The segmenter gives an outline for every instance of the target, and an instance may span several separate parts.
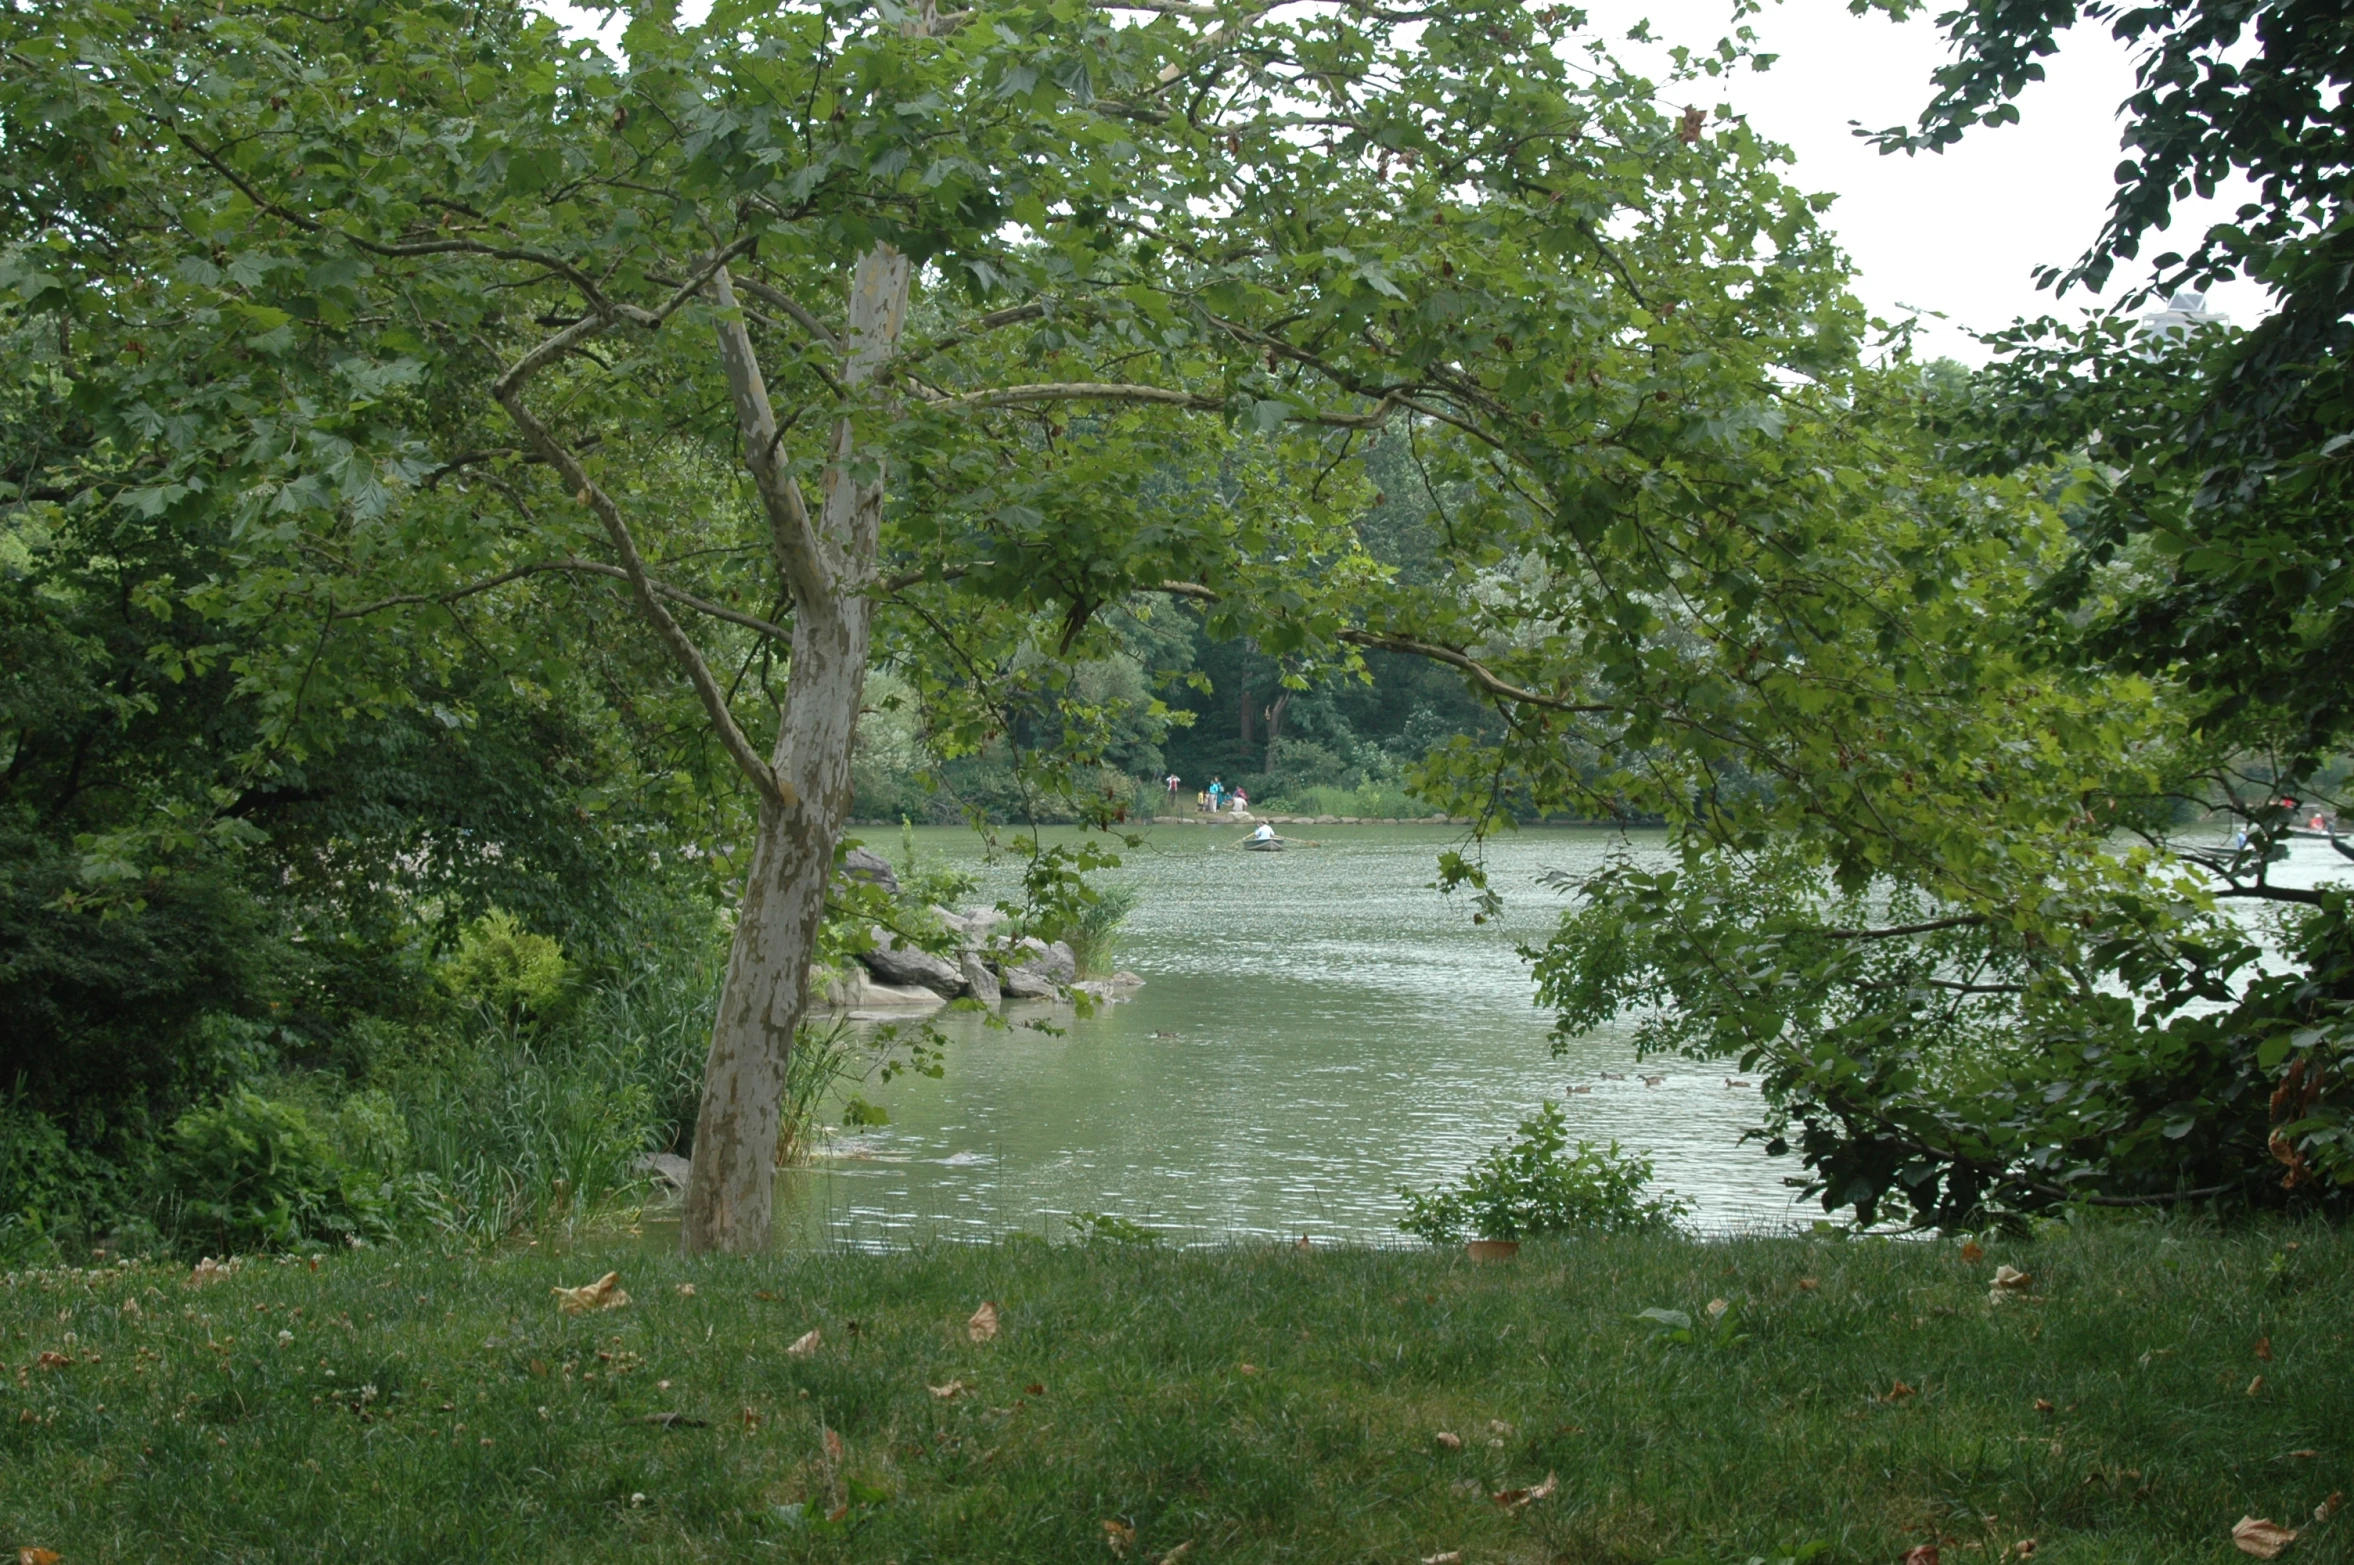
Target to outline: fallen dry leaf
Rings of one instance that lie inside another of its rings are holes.
[[[970,1389],[959,1379],[953,1379],[943,1385],[932,1385],[927,1388],[933,1398],[941,1400],[950,1400],[965,1393]]]
[[[790,1344],[785,1351],[790,1357],[804,1358],[813,1355],[821,1345],[822,1337],[820,1328],[812,1328]]]
[[[1901,1565],[1940,1565],[1940,1554],[1937,1544],[1931,1543],[1916,1546],[1908,1551],[1903,1557]]]
[[[1158,1565],[1174,1565],[1193,1549],[1193,1540],[1187,1540],[1161,1556]]]
[[[1809,1277],[1798,1279],[1797,1286],[1803,1291],[1815,1291],[1820,1287],[1817,1279]]]
[[[1025,1394],[1032,1397],[1038,1397],[1045,1395],[1046,1389],[1042,1383],[1033,1382],[1025,1386]]]
[[[1729,1300],[1719,1297],[1711,1299],[1705,1307],[1705,1313],[1713,1321],[1721,1318],[1729,1308]]]
[[[690,1283],[678,1283],[675,1290],[680,1297],[696,1297],[698,1291],[695,1284]]]
[[[2054,1411],[2054,1406],[2048,1399],[2037,1398],[2034,1403],[2035,1410],[2042,1413],[2050,1413]]]
[[[1449,1551],[1422,1558],[1421,1565],[1462,1565],[1463,1555],[1458,1551]]]
[[[2298,1538],[2298,1532],[2265,1519],[2244,1516],[2232,1529],[2231,1536],[2236,1547],[2242,1552],[2261,1559],[2275,1559]]]
[[[1548,1473],[1546,1479],[1532,1487],[1508,1490],[1490,1496],[1494,1504],[1507,1511],[1520,1509],[1538,1501],[1548,1498],[1556,1491],[1558,1484],[1556,1474]]]
[[[2021,1271],[2007,1264],[1999,1265],[1991,1283],[1997,1289],[2023,1290],[2033,1282],[2032,1274]]]
[[[1967,1240],[1962,1246],[1959,1253],[1961,1258],[1968,1264],[1975,1264],[1983,1259],[1984,1249],[1974,1240]],[[1927,1546],[1935,1553],[1934,1546]]]
[[[1115,1519],[1108,1519],[1100,1523],[1106,1542],[1116,1557],[1125,1558],[1135,1539],[1135,1527]]]
[[[609,1272],[594,1282],[574,1288],[552,1287],[550,1291],[556,1295],[562,1312],[569,1315],[578,1315],[594,1310],[613,1309],[625,1306],[630,1302],[629,1295],[618,1286],[618,1272]]]
[[[2255,1397],[2261,1393],[2266,1383],[2265,1377],[2260,1374],[2253,1377],[2246,1390],[2246,1396]]]
[[[63,1557],[56,1552],[42,1547],[26,1546],[18,1550],[18,1565],[58,1565]]]
[[[37,1367],[45,1369],[60,1368],[72,1365],[75,1361],[69,1356],[52,1350],[45,1350],[39,1353],[35,1361]]]
[[[997,1307],[992,1301],[984,1301],[968,1320],[968,1337],[974,1342],[984,1342],[995,1338],[999,1332],[999,1319]]]
[[[838,1433],[829,1427],[823,1427],[822,1432],[822,1444],[829,1461],[838,1464],[843,1460],[844,1452],[843,1443]]]
[[[1898,1379],[1884,1396],[1883,1400],[1894,1402],[1903,1400],[1917,1394],[1916,1388]]]
[[[2304,1448],[2290,1451],[2288,1455],[2293,1459],[2313,1459],[2318,1457],[2318,1449]]]
[[[2260,1362],[2272,1362],[2274,1357],[2269,1336],[2259,1337],[2254,1349],[2254,1355]]]
[[[2336,1491],[2315,1507],[2313,1517],[2316,1522],[2325,1522],[2330,1520],[2342,1506],[2343,1498],[2343,1491]]]
[[[1457,1451],[1462,1450],[1463,1442],[1460,1436],[1454,1433],[1441,1430],[1434,1435],[1435,1442],[1446,1450]]]

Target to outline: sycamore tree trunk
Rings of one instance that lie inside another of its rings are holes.
[[[779,535],[778,549],[794,599],[791,664],[771,772],[706,1064],[683,1222],[682,1245],[686,1253],[757,1250],[770,1240],[773,1176],[788,1064],[798,1024],[807,1009],[809,973],[838,846],[851,804],[850,760],[871,635],[873,575],[884,496],[879,458],[864,485],[852,473],[852,426],[847,416],[836,422],[818,515],[812,519],[791,480],[776,468],[774,422],[745,339],[722,324],[722,341],[751,466]],[[843,383],[853,390],[867,382],[896,346],[908,300],[909,262],[886,246],[862,256],[853,275]],[[734,305],[723,274],[715,293],[728,309]]]

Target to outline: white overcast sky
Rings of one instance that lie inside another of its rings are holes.
[[[2063,35],[2061,52],[2045,62],[2048,79],[2027,89],[2018,124],[1974,130],[1957,146],[1937,155],[1884,157],[1852,135],[1851,120],[1875,129],[1914,120],[1930,95],[1930,74],[1946,57],[1945,43],[1926,13],[1900,25],[1879,14],[1852,16],[1843,0],[1781,0],[1751,20],[1760,51],[1780,56],[1769,70],[1705,82],[1690,95],[1708,108],[1723,101],[1796,155],[1790,177],[1803,188],[1837,195],[1827,219],[1858,266],[1857,291],[1876,315],[1935,311],[1948,319],[1923,321],[1918,350],[1979,363],[1986,356],[1962,328],[1995,329],[2020,316],[2078,312],[2081,290],[2058,302],[2032,283],[2036,266],[2074,261],[2098,230],[2111,196],[2120,149],[2116,109],[2132,89],[2132,60],[2101,26],[2082,25]],[[1597,29],[1615,38],[1646,15],[1661,42],[1709,46],[1728,29],[1729,0],[1585,0]],[[2189,247],[2207,224],[2227,214],[2228,201],[2183,208],[2165,242],[2144,245],[2144,255]],[[2262,313],[2262,292],[2243,281],[2216,288],[2208,303],[2245,325]],[[1657,52],[1622,43],[1618,50],[1631,66],[1654,68]],[[557,0],[546,8],[567,24],[586,27],[592,20]],[[708,1],[687,0],[685,16],[698,20]],[[2108,293],[2131,281],[2122,266]]]

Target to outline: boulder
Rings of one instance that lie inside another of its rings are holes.
[[[935,1009],[945,1003],[944,997],[930,987],[897,985],[878,981],[863,967],[853,966],[848,972],[829,984],[825,992],[825,1003],[833,1009],[857,1012],[923,1010]]]
[[[655,1153],[639,1158],[633,1171],[650,1176],[657,1186],[671,1193],[683,1193],[687,1186],[692,1166],[687,1159],[672,1153]]]
[[[839,874],[844,878],[872,883],[880,886],[887,892],[896,895],[900,889],[896,875],[887,861],[864,847],[853,847],[845,853]]]
[[[1004,970],[1001,977],[1001,995],[1007,1000],[1056,999],[1062,996],[1062,988],[1050,978],[1034,968],[1016,967]]]
[[[929,910],[948,929],[956,935],[961,949],[976,949],[986,945],[997,925],[1003,921],[1005,915],[993,908],[976,908],[960,914],[934,904]]]
[[[876,927],[873,931],[875,948],[860,954],[860,961],[875,978],[886,984],[927,988],[946,998],[954,998],[964,991],[966,980],[959,967],[938,956],[901,943],[886,931]]]
[[[972,998],[988,1004],[998,1003],[1002,997],[1001,987],[997,978],[978,951],[968,950],[960,954],[959,969],[965,983],[965,992]]]

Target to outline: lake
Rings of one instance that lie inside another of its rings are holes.
[[[1584,1040],[1555,1060],[1518,945],[1543,940],[1563,902],[1536,881],[1544,869],[1589,870],[1614,850],[1663,857],[1662,834],[1537,828],[1499,837],[1484,850],[1492,885],[1506,898],[1502,918],[1474,927],[1467,902],[1431,890],[1438,853],[1465,840],[1461,827],[1283,827],[1322,845],[1279,854],[1242,853],[1236,827],[1160,826],[1102,882],[1132,885],[1138,898],[1116,963],[1147,980],[1134,999],[1077,1019],[1068,1009],[1023,1008],[1061,1030],[988,1029],[976,1015],[946,1015],[946,1074],[856,1089],[890,1114],[888,1127],[832,1134],[810,1166],[781,1176],[779,1229],[808,1241],[884,1247],[1021,1230],[1063,1238],[1072,1212],[1103,1212],[1189,1240],[1266,1236],[1395,1241],[1401,1183],[1422,1188],[1453,1177],[1547,1098],[1566,1104],[1575,1136],[1633,1147],[1655,1158],[1660,1183],[1695,1202],[1697,1225],[1710,1230],[1800,1225],[1821,1212],[1793,1205],[1783,1179],[1800,1171],[1740,1138],[1762,1111],[1756,1090],[1701,1062],[1654,1059],[1647,1086],[1624,1028]],[[981,904],[1015,894],[1019,863],[983,864],[980,842],[967,830],[918,829],[918,854],[982,871]],[[898,861],[897,833],[867,830],[868,846]]]

